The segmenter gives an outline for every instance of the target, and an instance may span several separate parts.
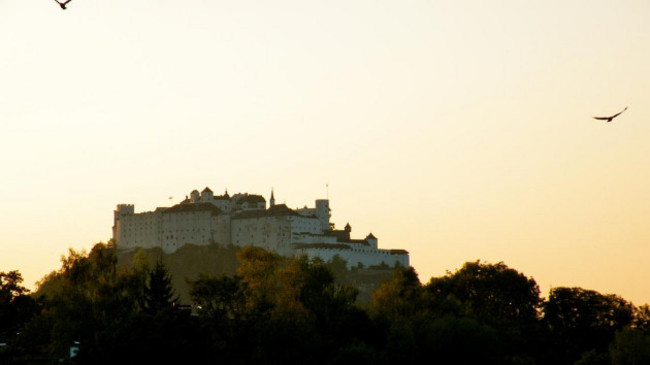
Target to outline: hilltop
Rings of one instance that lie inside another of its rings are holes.
[[[235,275],[240,264],[235,254],[243,248],[232,245],[221,245],[215,243],[207,245],[201,245],[187,244],[172,253],[166,253],[159,247],[126,249],[117,251],[118,264],[123,267],[130,267],[137,255],[146,257],[151,267],[159,260],[165,265],[172,279],[173,286],[182,303],[187,304],[191,302],[189,294],[189,283],[197,279],[201,274],[216,277],[223,275],[231,276]],[[335,257],[325,265],[334,273],[337,283],[351,285],[359,290],[357,301],[361,303],[369,303],[370,295],[382,282],[391,278],[394,269],[386,266],[347,269],[345,261],[339,257]]]

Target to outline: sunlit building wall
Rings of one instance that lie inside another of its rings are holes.
[[[347,223],[343,230],[336,230],[330,221],[331,213],[328,199],[316,199],[314,207],[291,209],[284,204],[276,205],[273,192],[267,209],[266,201],[261,195],[241,194],[215,196],[208,187],[201,192],[194,190],[180,203],[170,207],[161,207],[152,212],[135,213],[134,204],[119,204],[114,214],[113,238],[118,249],[127,249],[161,247],[165,253],[172,253],[186,244],[205,245],[216,243],[224,245],[255,246],[274,251],[284,256],[305,255],[311,258],[318,257],[328,262],[337,256],[347,261],[349,267],[394,266],[409,266],[408,251],[379,249],[377,238],[370,233],[363,239],[351,239],[351,226]]]

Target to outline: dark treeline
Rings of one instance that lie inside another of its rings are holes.
[[[650,364],[650,311],[648,306],[636,307],[622,298],[579,288],[554,288],[547,299],[542,299],[536,281],[503,264],[467,263],[460,269],[422,284],[413,268],[396,268],[393,277],[372,293],[370,303],[360,304],[356,287],[336,281],[332,265],[303,257],[284,258],[256,247],[247,247],[237,252],[239,264],[234,275],[204,275],[187,282],[191,302],[181,303],[166,266],[142,253],[135,255],[128,266],[119,266],[114,246],[98,243],[89,253],[72,251],[63,259],[61,268],[45,277],[33,295],[23,286],[20,272],[0,272],[0,364],[46,364],[57,363],[102,364],[134,363],[261,364],[345,364],[349,363],[400,364],[418,363],[549,364]]]

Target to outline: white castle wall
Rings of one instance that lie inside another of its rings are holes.
[[[269,215],[265,216],[244,218],[234,218],[231,220],[232,238],[232,244],[242,247],[248,245],[264,247],[275,251],[283,255],[290,256],[294,253],[293,243],[298,242],[293,239],[297,233],[309,233],[318,234],[322,233],[320,220],[314,217],[306,217],[294,215]]]
[[[353,267],[357,267],[360,262],[364,267],[379,266],[383,264],[393,267],[397,265],[405,267],[409,267],[409,258],[407,253],[392,254],[393,250],[389,250],[366,248],[338,248],[335,246],[331,248],[320,247],[318,248],[306,248],[298,249],[298,254],[304,254],[311,258],[319,257],[326,262],[330,261],[337,255],[346,261],[348,269]]]
[[[123,205],[116,213],[116,224],[114,228],[114,239],[120,242],[121,247],[128,248],[139,247],[148,248],[156,246],[160,239],[160,230],[161,226],[160,217],[160,212],[147,212],[136,214],[133,213],[134,209],[134,205]]]
[[[197,212],[184,212],[162,215],[161,241],[163,250],[168,253],[174,252],[185,244],[189,243],[199,245],[207,245],[214,242],[229,242],[229,226],[227,217],[214,216],[210,211],[199,211]]]
[[[275,251],[284,256],[304,254],[311,258],[318,257],[326,261],[331,260],[336,254],[348,262],[348,267],[356,267],[360,262],[363,266],[396,265],[409,266],[408,251],[378,249],[377,239],[371,234],[363,240],[350,239],[351,226],[347,225],[344,231],[333,231],[330,226],[331,213],[328,199],[316,200],[315,207],[292,210],[283,205],[273,205],[267,210],[264,198],[258,195],[235,194],[232,198],[226,194],[215,197],[207,187],[200,194],[196,189],[181,203],[169,208],[159,208],[152,212],[136,213],[133,204],[118,204],[114,217],[113,236],[117,247],[122,249],[140,247],[144,248],[161,247],[166,253],[171,253],[186,244],[206,245],[212,243],[242,246],[252,245]]]
[[[289,238],[291,234],[291,223],[284,217],[262,217],[264,218],[235,219],[231,219],[232,244],[238,246],[243,247],[249,245],[262,247],[273,250],[282,255],[292,255],[292,249]]]
[[[292,243],[311,244],[337,244],[337,239],[333,236],[328,236],[321,234],[317,234],[305,233],[302,232],[298,233],[294,233],[292,236]]]

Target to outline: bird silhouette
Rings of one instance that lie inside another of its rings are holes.
[[[59,0],[53,0],[64,10],[66,10],[66,4],[70,2],[72,0],[66,0],[62,2],[57,1]]]
[[[609,123],[610,122],[615,118],[628,109],[627,105],[622,111],[611,116],[605,117],[594,117],[594,119],[601,120],[605,120]],[[71,0],[67,0],[69,1]]]

